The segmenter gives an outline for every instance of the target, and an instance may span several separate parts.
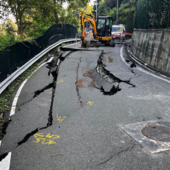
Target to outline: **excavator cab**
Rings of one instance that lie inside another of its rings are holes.
[[[112,17],[103,16],[99,16],[97,19],[97,23],[96,27],[97,31],[97,36],[108,37],[106,36],[111,36],[112,27],[113,19]]]

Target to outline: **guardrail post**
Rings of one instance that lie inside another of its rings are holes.
[[[10,86],[10,84],[9,84],[6,89],[7,89],[8,93],[9,92]],[[7,74],[7,77],[11,76],[9,75],[11,74]]]

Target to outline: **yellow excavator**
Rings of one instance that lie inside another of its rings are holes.
[[[90,22],[92,24],[93,30],[93,38],[94,39],[90,40],[90,44],[94,46],[98,47],[102,44],[109,45],[113,47],[115,46],[115,43],[112,39],[111,33],[112,29],[113,18],[112,17],[104,16],[99,16],[97,19],[97,25],[93,16],[89,15],[85,16],[84,12],[82,12],[81,15],[81,19],[82,35],[81,39],[82,41],[82,45],[86,47],[87,47],[89,43],[89,39],[86,39],[84,30],[85,28],[85,20]]]

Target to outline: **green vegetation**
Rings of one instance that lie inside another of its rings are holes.
[[[170,1],[168,0],[119,0],[119,11],[118,9],[119,15],[119,24],[124,24],[126,27],[126,31],[129,32],[133,32],[133,28],[149,29],[150,28],[154,29],[155,28],[169,28],[170,26]],[[98,11],[98,15],[105,15],[112,16],[114,20],[114,24],[116,24],[117,4],[117,0],[98,0],[99,2]],[[95,6],[94,9],[96,9]]]
[[[27,78],[32,75],[32,74],[38,67],[38,63],[39,63],[47,57],[46,55],[45,57],[44,57],[37,62],[28,69],[14,81],[11,83],[7,90],[4,91],[0,96],[0,124],[1,130],[3,125],[7,120],[8,122],[8,118],[4,119],[6,118],[3,117],[5,112],[6,114],[9,110],[10,112],[11,106],[13,101],[12,100],[14,97],[15,93],[15,89],[19,83],[20,83]],[[0,130],[0,139],[1,139],[3,135],[2,134]]]
[[[28,69],[14,81],[12,82],[8,88],[8,89],[5,90],[0,96],[0,124],[1,130],[3,125],[6,121],[8,121],[9,118],[4,118],[4,113],[6,113],[10,111],[11,107],[13,101],[12,101],[15,95],[15,90],[18,85],[24,80],[27,78],[29,78],[33,75],[32,73],[38,68],[38,64],[46,58],[48,56],[45,56],[42,58],[33,65]],[[0,140],[3,136],[3,135],[0,130]]]
[[[13,34],[13,33],[17,31],[17,27],[15,23],[10,19],[9,19],[6,24],[0,25],[0,50],[4,49],[6,47],[16,43],[20,41],[21,41],[21,39]]]
[[[135,15],[136,7],[137,0],[119,0],[119,10],[118,8],[119,16],[119,24],[124,24],[126,27],[126,31],[129,32],[133,32],[134,25],[135,21]],[[98,15],[111,16],[113,17],[114,21],[113,25],[114,24],[116,24],[117,5],[117,0],[99,0],[98,13]],[[94,8],[95,10],[95,7]]]
[[[9,112],[12,102],[10,99],[14,99],[13,98],[15,94],[14,92],[15,90],[15,89],[19,83],[20,83],[24,80],[28,78],[28,79],[33,75],[34,71],[38,68],[39,64],[40,63],[46,59],[47,57],[47,55],[46,55],[40,59],[34,64],[23,73],[14,81],[11,83],[7,90],[4,91],[0,96],[0,115],[7,112],[8,110]]]
[[[12,104],[12,100],[10,99],[13,99],[15,94],[15,89],[19,83],[20,83],[24,80],[28,78],[28,79],[32,76],[34,71],[38,68],[39,64],[47,58],[47,55],[46,55],[40,59],[34,64],[23,73],[14,81],[11,84],[8,89],[3,92],[0,96],[0,118],[2,114],[7,112],[9,111]],[[58,48],[59,50],[60,46],[64,46],[69,44],[71,43],[64,43],[59,46],[53,49],[48,53],[50,54],[54,54],[56,56],[61,54],[61,52],[58,52]],[[1,123],[1,119],[0,121]]]
[[[16,40],[14,35],[10,34],[8,35],[0,35],[0,50],[4,49],[4,48],[13,44],[14,44],[20,40]]]
[[[138,28],[148,29],[149,28],[169,28],[170,26],[170,1],[168,0],[141,0],[137,2],[137,9],[136,22],[135,27]]]
[[[0,97],[0,114],[1,116],[4,112],[5,113],[10,110],[10,109],[12,102],[13,101],[9,100],[13,98],[15,94],[14,95],[14,91],[18,84],[23,80],[24,80],[30,76],[38,67],[38,63],[40,63],[43,59],[44,61],[44,56],[42,59],[37,62],[28,69],[13,82],[11,84],[8,88],[8,89],[3,92]],[[46,55],[45,58],[47,57]]]
[[[78,28],[79,26],[79,17],[80,13],[79,9],[82,8],[86,8],[86,4],[91,0],[35,0],[24,0],[20,1],[16,0],[4,0],[0,3],[4,3],[2,5],[3,10],[0,10],[0,16],[3,16],[7,14],[5,13],[9,13],[9,9],[11,10],[10,12],[12,13],[16,20],[16,24],[11,20],[9,20],[2,25],[0,25],[0,50],[4,49],[4,48],[13,44],[16,42],[30,39],[34,39],[40,36],[50,27],[54,24],[58,23],[59,24],[71,24],[76,27]],[[62,7],[63,2],[68,2],[69,6],[68,4],[67,10]],[[15,32],[17,32],[17,36],[13,36]]]

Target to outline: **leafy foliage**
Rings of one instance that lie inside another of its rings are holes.
[[[2,25],[5,33],[1,34],[0,35],[0,50],[16,42],[23,40],[32,39],[36,38],[40,36],[52,25],[57,23],[66,24],[71,24],[74,26],[79,27],[80,18],[79,20],[80,12],[78,9],[87,10],[89,10],[90,6],[86,7],[87,3],[91,0],[1,0],[0,5],[2,5],[3,10],[0,9],[0,19],[4,19],[5,20],[9,14],[13,14],[16,20],[16,26],[10,19],[6,25]],[[69,4],[67,9],[63,9],[62,5],[64,2],[68,2],[68,4]],[[18,38],[13,35],[16,30],[18,34]]]
[[[2,50],[8,46],[10,46],[20,41],[21,41],[21,39],[13,34],[13,33],[17,31],[17,27],[13,21],[9,19],[7,23],[2,25],[0,25],[0,50]]]
[[[77,9],[81,12],[79,13],[84,12],[85,14],[92,15],[93,17],[93,12],[94,10],[92,6],[90,6],[87,2],[87,6],[83,8],[79,8]]]
[[[8,33],[11,32],[16,32],[18,29],[16,25],[12,20],[13,19],[9,19],[5,25],[6,29],[8,32]]]
[[[10,34],[11,35],[0,35],[0,50],[2,50],[8,46],[10,46],[20,41],[19,37],[17,40],[16,37],[14,35]]]
[[[137,3],[137,9],[136,22],[135,27],[138,28],[169,28],[170,26],[170,1],[168,0],[139,0]]]
[[[6,0],[0,0],[0,20],[8,21],[7,20],[9,19],[10,9],[8,6],[8,4]]]
[[[119,24],[124,24],[126,27],[126,31],[129,32],[133,32],[134,25],[135,21],[135,16],[136,8],[135,8],[137,0],[119,0],[119,4],[118,5],[119,9],[118,10],[119,15],[118,21],[119,19]],[[101,0],[99,4],[98,11],[99,11],[98,16],[101,15],[108,16],[112,16],[114,20],[113,24],[116,24],[117,6],[117,0]]]

